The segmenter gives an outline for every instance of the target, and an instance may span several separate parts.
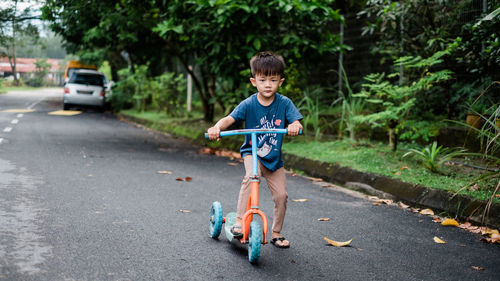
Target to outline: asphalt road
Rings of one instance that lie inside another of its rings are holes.
[[[221,201],[225,213],[235,210],[243,166],[227,158],[199,153],[200,148],[170,136],[150,131],[119,120],[110,114],[86,109],[80,114],[69,116],[48,114],[62,108],[60,88],[33,92],[13,92],[0,97],[0,280],[500,280],[500,245],[490,245],[480,241],[480,236],[457,228],[444,227],[433,222],[431,217],[413,213],[406,209],[384,205],[376,206],[364,197],[335,188],[324,188],[301,176],[287,176],[289,199],[308,199],[304,202],[289,201],[283,234],[291,241],[291,249],[279,249],[269,244],[263,245],[259,264],[253,265],[247,261],[246,246],[228,242],[222,235],[218,241],[208,236],[208,216],[212,201]],[[261,192],[261,207],[272,222],[272,200],[264,182]],[[354,239],[349,247],[338,248],[327,245],[322,236],[339,241]],[[436,244],[432,239],[436,236],[444,240],[447,244]],[[177,181],[187,177],[192,181]],[[22,113],[20,109],[33,109]],[[328,217],[330,221],[317,221]]]

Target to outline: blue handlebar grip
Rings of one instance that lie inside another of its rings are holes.
[[[205,133],[205,138],[208,139],[209,138],[208,133]]]

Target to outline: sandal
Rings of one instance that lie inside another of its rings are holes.
[[[237,225],[233,225],[230,231],[234,238],[239,238],[243,237],[243,233],[241,231],[241,226]],[[239,229],[239,231],[235,231],[238,229]]]
[[[276,238],[272,238],[270,242],[275,246],[279,248],[289,248],[290,246],[290,244],[288,240],[287,240],[283,237],[274,237]],[[288,245],[283,245],[283,241],[287,241],[288,243]],[[278,244],[278,242],[279,241],[282,243]]]

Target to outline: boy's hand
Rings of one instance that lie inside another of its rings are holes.
[[[300,133],[298,132],[303,129],[303,128],[299,121],[298,120],[288,125],[287,130],[287,134],[290,136],[296,136]]]
[[[215,140],[219,141],[220,139],[220,131],[221,131],[219,127],[218,126],[214,126],[210,128],[209,128],[207,132],[210,140]]]

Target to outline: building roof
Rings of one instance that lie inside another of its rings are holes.
[[[16,71],[20,73],[30,73],[35,72],[36,68],[35,61],[38,59],[34,58],[16,58]],[[11,66],[7,57],[0,57],[0,72],[12,72]],[[46,59],[47,63],[51,64],[50,72],[56,72],[60,69],[64,67],[59,65],[63,60],[58,59],[54,59],[48,58],[50,59]]]

